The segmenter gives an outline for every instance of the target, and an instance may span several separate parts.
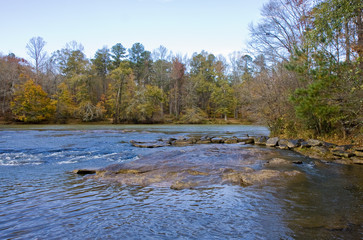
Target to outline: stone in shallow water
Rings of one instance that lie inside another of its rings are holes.
[[[279,158],[274,158],[270,160],[266,163],[269,165],[287,165],[291,164],[291,162],[285,159]]]
[[[274,147],[278,144],[279,140],[279,138],[277,137],[272,137],[274,138],[269,138],[266,142],[266,146],[270,147]]]
[[[251,167],[273,158],[274,151],[261,148],[242,148],[237,145],[221,145],[223,144],[209,145],[194,145],[194,147],[177,151],[177,150],[157,152],[141,158],[135,161],[111,165],[102,169],[98,170],[96,175],[88,177],[128,185],[167,187],[174,189],[179,189],[192,188],[217,184],[235,184],[245,186],[256,184],[270,184],[270,180],[284,181],[298,174],[277,169],[265,169],[255,170]]]
[[[254,139],[254,143],[258,145],[266,145],[266,144],[268,137],[266,136],[258,136],[260,137],[255,137]]]
[[[74,170],[73,172],[80,175],[96,174],[97,170],[87,169],[76,169],[78,170]]]

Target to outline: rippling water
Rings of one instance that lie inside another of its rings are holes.
[[[303,160],[304,164],[295,167],[306,175],[303,181],[245,187],[225,185],[215,185],[196,189],[174,190],[167,188],[132,186],[126,186],[85,179],[72,173],[73,169],[102,167],[115,163],[133,161],[145,155],[160,151],[168,151],[174,148],[141,149],[132,147],[129,140],[148,141],[178,136],[203,135],[226,136],[267,135],[269,131],[265,127],[251,126],[160,126],[156,125],[98,126],[70,126],[1,126],[0,134],[0,239],[363,239],[363,166],[346,166],[320,163],[292,152],[266,149],[268,151],[276,151],[282,158]]]

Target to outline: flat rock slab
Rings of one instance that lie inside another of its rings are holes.
[[[115,164],[102,169],[97,170],[95,175],[89,175],[88,178],[97,179],[105,181],[115,182],[126,185],[154,186],[161,187],[168,187],[174,189],[178,189],[193,188],[201,186],[207,186],[215,184],[236,184],[241,186],[245,186],[257,184],[268,184],[274,181],[286,181],[297,177],[304,174],[293,168],[293,164],[288,164],[277,169],[276,166],[272,169],[265,163],[276,157],[276,152],[267,149],[254,147],[249,148],[245,147],[229,145],[198,145],[197,147],[180,150],[162,151],[145,156],[135,161],[119,164]]]

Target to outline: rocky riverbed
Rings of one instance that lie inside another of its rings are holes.
[[[251,144],[286,150],[292,150],[312,158],[316,158],[321,160],[344,164],[363,164],[363,147],[361,147],[350,145],[338,145],[314,139],[310,139],[306,140],[302,139],[282,139],[275,137],[270,138],[266,136],[248,137],[232,137],[228,138],[224,137],[217,137],[204,136],[200,137],[189,137],[171,138],[167,140],[159,139],[154,142],[141,142],[131,141],[131,144],[136,147],[145,148],[154,148],[168,146],[184,146],[196,144]]]
[[[240,146],[219,144],[219,145],[206,144],[196,147],[181,150],[165,151],[160,151],[137,160],[126,163],[116,164],[97,170],[76,170],[75,172],[79,174],[89,174],[96,173],[88,178],[117,182],[126,185],[166,187],[177,190],[186,188],[203,187],[213,185],[228,184],[244,186],[255,185],[262,185],[276,182],[297,180],[305,175],[295,167],[296,163],[288,160],[279,158],[273,152],[264,150],[262,148],[250,147],[241,148]]]
[[[301,139],[295,140],[280,139],[276,137],[270,138],[263,136],[253,138],[249,137],[204,137],[183,137],[166,139],[158,139],[152,142],[143,142],[131,141],[132,146],[140,148],[159,148],[171,146],[179,146],[184,148],[165,151],[161,150],[134,161],[118,164],[95,170],[83,169],[75,170],[75,173],[87,175],[94,174],[88,178],[117,182],[126,185],[169,187],[173,189],[180,189],[191,188],[216,184],[228,184],[244,186],[269,184],[276,182],[297,181],[305,176],[296,165],[304,164],[302,161],[292,161],[278,157],[270,148],[275,148],[283,150],[293,150],[310,157],[319,159],[312,163],[312,165],[333,162],[347,164],[362,164],[363,160],[361,154],[363,149],[350,146],[340,146],[313,139],[306,140]]]

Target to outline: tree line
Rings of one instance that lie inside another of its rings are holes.
[[[0,57],[1,113],[2,118],[26,122],[39,122],[43,121],[66,122],[72,119],[79,119],[86,122],[112,119],[113,123],[152,123],[170,121],[188,123],[204,123],[207,119],[224,118],[232,118],[268,124],[274,135],[300,136],[302,133],[309,136],[331,136],[344,137],[362,134],[363,113],[363,3],[359,0],[270,0],[261,10],[262,20],[256,24],[250,24],[250,54],[232,53],[226,58],[203,51],[193,54],[190,58],[172,54],[163,45],[151,52],[146,50],[141,43],[135,43],[127,50],[121,43],[99,49],[91,59],[87,59],[82,45],[74,41],[49,56],[44,50],[46,42],[40,37],[33,37],[26,46],[32,64],[12,54]]]

